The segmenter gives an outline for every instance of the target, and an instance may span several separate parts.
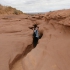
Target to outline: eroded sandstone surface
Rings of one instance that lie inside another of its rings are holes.
[[[70,70],[70,59],[69,61],[70,57],[70,10],[58,10],[60,11],[47,12],[49,13],[42,14],[28,15],[30,14],[26,15],[27,14],[19,15],[1,15],[0,18],[0,70]],[[33,27],[33,24],[38,24],[40,33],[40,35],[43,34],[41,38],[40,38],[38,43],[36,47],[34,48],[33,49],[32,43],[33,39],[32,36],[33,30],[28,27]]]

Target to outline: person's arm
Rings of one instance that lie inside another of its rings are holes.
[[[34,28],[35,27],[30,27],[28,28],[33,30]]]

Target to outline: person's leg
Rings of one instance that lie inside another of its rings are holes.
[[[34,49],[38,43],[38,38],[37,37],[33,37],[33,43]]]
[[[38,43],[38,38],[36,36],[36,46]]]
[[[36,38],[34,36],[33,39],[33,47],[35,47]]]

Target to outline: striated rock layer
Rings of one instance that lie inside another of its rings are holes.
[[[0,16],[0,70],[10,70],[13,64],[22,57],[22,53],[24,56],[24,53],[27,51],[25,51],[27,47],[28,47],[32,48],[30,47],[32,44],[32,31],[28,28],[29,24],[28,26],[29,22],[28,24],[29,20],[24,19],[22,19],[22,15],[17,16],[11,15],[6,15],[4,16]],[[23,15],[23,18],[24,18],[25,15]],[[5,18],[7,19],[4,19]]]
[[[70,59],[69,61],[70,57],[70,10],[62,10],[58,11],[50,12],[44,14],[28,15],[6,15],[0,16],[0,70],[70,70]],[[37,25],[38,23],[40,34],[41,35],[43,36],[39,39],[37,46],[34,49],[32,45],[33,38],[32,40],[32,35],[33,31],[29,28],[34,24],[36,23]]]
[[[35,49],[34,49],[29,53],[27,55],[22,61],[23,61],[23,70],[70,70],[70,59],[69,61],[70,57],[70,22],[69,18],[70,20],[70,16],[69,13],[70,15],[70,10],[62,10],[64,11],[60,11],[50,12],[44,15],[45,16],[41,19],[39,19],[40,22],[39,25],[40,23],[39,27],[43,29],[43,35],[41,39],[40,39],[38,44]],[[36,20],[37,22],[38,20],[38,19]]]

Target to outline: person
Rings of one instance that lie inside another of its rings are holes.
[[[38,43],[39,37],[39,27],[35,24],[33,28],[33,45],[35,48]]]

